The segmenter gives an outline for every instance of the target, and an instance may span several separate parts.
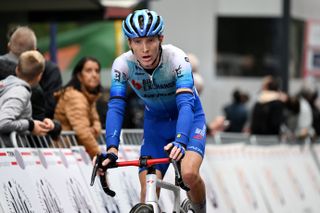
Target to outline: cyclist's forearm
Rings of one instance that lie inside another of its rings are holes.
[[[116,98],[109,100],[108,109],[108,111],[106,121],[106,143],[107,147],[114,146],[114,147],[118,147],[119,146],[120,138],[120,134],[124,115],[126,102],[125,104],[124,99]]]
[[[193,94],[187,93],[183,93],[185,94],[178,94],[176,100],[177,100],[177,104],[179,111],[179,115],[176,128],[176,137],[175,141],[176,141],[185,145],[187,145],[189,138],[189,134],[194,117],[194,113],[193,109],[194,105],[194,98]]]

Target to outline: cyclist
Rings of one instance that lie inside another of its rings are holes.
[[[198,94],[194,86],[191,65],[187,56],[182,50],[172,45],[162,45],[164,25],[163,18],[155,12],[144,9],[135,11],[127,16],[122,25],[123,31],[128,39],[128,45],[132,49],[116,58],[112,67],[112,78],[106,123],[106,134],[107,158],[102,165],[106,165],[111,161],[117,161],[119,139],[126,103],[126,88],[128,83],[144,102],[145,106],[144,117],[144,136],[141,148],[141,156],[150,156],[154,158],[168,157],[166,151],[170,151],[169,157],[181,161],[181,170],[184,181],[191,189],[188,193],[194,212],[201,213],[206,211],[205,185],[199,173],[205,150],[206,130],[205,117]],[[145,184],[147,171],[140,169],[139,175],[141,186],[141,200],[143,203],[145,196]],[[168,165],[156,165],[157,175],[160,179],[165,175]]]

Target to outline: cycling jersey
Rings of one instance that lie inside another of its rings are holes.
[[[173,129],[175,133],[166,139],[171,138],[186,145],[190,142],[191,129],[195,130],[192,137],[196,139],[205,140],[205,118],[198,94],[194,86],[191,67],[188,59],[185,53],[178,48],[172,45],[162,45],[160,62],[151,75],[142,68],[131,51],[129,51],[119,56],[114,62],[112,68],[112,81],[110,91],[110,96],[109,107],[107,117],[106,136],[107,146],[118,146],[119,142],[119,137],[124,113],[127,82],[140,98],[144,101],[145,107],[144,119],[146,124],[146,119],[158,121],[175,121]],[[192,91],[192,94],[176,94],[177,89]],[[144,125],[145,136],[149,128],[156,128],[153,126],[149,126]],[[197,128],[194,128],[193,122],[197,120]],[[199,152],[203,157],[204,148]],[[199,118],[202,122],[199,123]],[[179,110],[184,112],[183,114]]]

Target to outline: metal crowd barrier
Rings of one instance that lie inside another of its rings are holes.
[[[234,133],[220,133],[213,137],[208,137],[206,155],[202,169],[202,174],[206,183],[208,198],[208,212],[253,212],[287,212],[320,212],[320,207],[320,169],[320,144],[312,144],[304,143],[302,147],[296,144],[291,145],[281,143],[278,137],[268,136],[256,136]],[[12,133],[7,136],[0,136],[1,151],[0,156],[0,167],[1,171],[0,184],[3,189],[0,195],[0,212],[9,212],[9,206],[13,205],[12,199],[28,204],[29,212],[39,212],[40,209],[44,209],[48,212],[129,212],[128,208],[138,202],[139,189],[137,175],[137,171],[133,168],[109,174],[115,184],[113,188],[127,193],[119,193],[117,198],[112,198],[105,195],[99,184],[89,187],[89,181],[92,169],[92,164],[83,147],[78,145],[76,136],[73,131],[63,131],[57,142],[46,136],[40,137],[30,135],[26,133]],[[119,151],[123,159],[136,158],[140,155],[138,147],[130,145],[140,145],[143,138],[143,129],[123,129],[120,136],[123,149]],[[98,140],[101,145],[105,147],[105,135],[104,130]],[[135,196],[129,193],[134,190]],[[163,199],[170,199],[169,195]]]
[[[217,144],[224,144],[237,143],[241,142],[240,143],[250,144],[250,137],[248,134],[242,133],[230,133],[220,132],[214,135],[214,143]]]
[[[281,143],[279,136],[275,135],[251,135],[250,138],[250,144],[255,145],[277,145]]]
[[[35,136],[28,133],[19,133],[13,132],[9,135],[0,135],[0,147],[34,147],[39,148],[52,147],[56,147],[61,148],[73,146],[78,146],[77,139],[74,131],[62,131],[57,141],[55,141],[49,136]],[[276,145],[281,143],[279,137],[275,135],[251,135],[244,133],[234,133],[219,132],[214,137],[208,136],[207,139],[207,144],[224,144],[241,143],[255,145]],[[120,143],[127,145],[141,145],[143,138],[143,129],[122,129],[120,137]],[[106,145],[105,136],[105,130],[102,130],[100,135],[97,140],[100,145]]]
[[[245,133],[237,133],[221,132],[217,132],[211,139],[207,140],[207,142],[215,144],[224,144],[241,143],[255,145],[262,145],[266,146],[271,145],[277,145],[281,143],[279,136],[275,135],[252,135]]]

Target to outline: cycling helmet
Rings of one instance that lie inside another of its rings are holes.
[[[147,37],[155,36],[157,35],[161,35],[163,31],[164,27],[164,25],[163,18],[156,13],[157,12],[146,10],[148,9],[145,9],[141,10],[137,10],[127,16],[127,17],[123,22],[122,27],[125,34],[128,38]]]

